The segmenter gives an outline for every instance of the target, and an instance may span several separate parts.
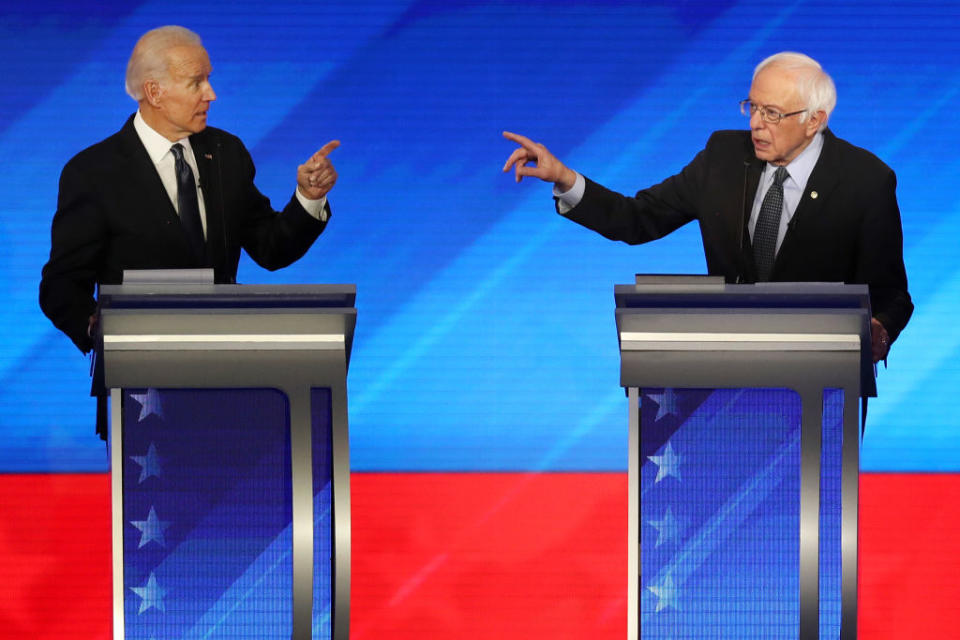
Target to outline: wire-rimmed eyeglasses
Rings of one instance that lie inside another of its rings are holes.
[[[749,117],[758,111],[762,119],[769,124],[778,124],[784,118],[804,113],[808,109],[802,109],[797,111],[786,113],[782,113],[774,108],[756,104],[749,99],[746,99],[739,102],[741,113]]]

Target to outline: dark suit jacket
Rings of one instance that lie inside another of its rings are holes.
[[[94,346],[87,334],[88,319],[96,310],[94,297],[95,285],[121,283],[123,269],[214,267],[217,283],[235,283],[241,246],[261,266],[274,271],[295,261],[305,253],[326,225],[308,214],[294,196],[279,214],[254,185],[255,167],[241,140],[229,133],[209,127],[189,138],[197,161],[207,217],[207,259],[202,263],[194,257],[176,212],[152,162],[135,131],[132,116],[119,132],[79,153],[66,164],[61,175],[57,210],[53,219],[50,259],[43,269],[40,287],[40,305],[45,314],[85,353]]]
[[[843,141],[827,130],[821,155],[809,179],[776,258],[771,280],[784,282],[809,281],[869,284],[872,312],[894,340],[912,315],[913,305],[908,292],[903,256],[900,214],[895,192],[895,173],[871,153]],[[636,244],[660,238],[693,219],[699,222],[709,274],[724,276],[728,282],[756,282],[757,276],[746,226],[764,164],[754,153],[749,131],[722,131],[712,134],[706,146],[680,173],[629,198],[587,179],[583,200],[565,216],[610,238]]]

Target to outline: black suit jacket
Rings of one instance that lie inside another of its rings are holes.
[[[872,312],[895,340],[909,319],[914,307],[908,292],[902,249],[902,232],[894,172],[874,155],[842,140],[826,130],[821,154],[812,172],[777,255],[771,277],[775,281],[847,282],[869,285]],[[678,174],[629,198],[587,179],[583,200],[565,216],[610,238],[636,244],[660,238],[694,219],[699,222],[709,274],[724,276],[728,282],[756,282],[757,276],[746,226],[764,165],[755,155],[749,131],[722,131],[712,134],[705,148]]]
[[[88,319],[96,310],[94,295],[96,285],[121,283],[123,269],[214,267],[217,283],[235,283],[241,247],[262,267],[273,270],[289,265],[305,253],[326,225],[308,214],[294,196],[279,214],[254,185],[255,164],[241,141],[230,133],[209,127],[189,138],[198,166],[207,219],[207,259],[201,262],[194,257],[176,212],[154,166],[134,128],[133,115],[119,132],[79,153],[67,163],[61,174],[57,210],[53,219],[50,257],[43,269],[40,287],[40,305],[45,314],[85,353],[94,345],[87,333]]]

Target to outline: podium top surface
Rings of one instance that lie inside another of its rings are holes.
[[[722,283],[668,282],[661,284],[645,284],[615,285],[615,299],[617,308],[681,308],[722,309],[726,308],[757,309],[869,309],[868,285],[854,285],[839,283],[813,283],[807,282],[781,283],[731,284]]]
[[[101,309],[202,308],[279,308],[351,308],[355,306],[356,285],[283,285],[173,284],[126,284],[122,285],[105,285],[100,288],[99,301]]]

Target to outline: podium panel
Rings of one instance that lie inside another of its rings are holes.
[[[292,528],[289,421],[289,402],[281,391],[270,389],[150,389],[124,389],[122,393],[123,432],[124,520],[123,560],[124,574],[124,623],[128,638],[289,638],[292,634]],[[314,538],[314,608],[318,624],[314,625],[313,638],[329,638],[332,601],[330,419],[329,390],[320,390],[314,410]]]
[[[114,583],[114,638],[268,638],[306,640],[348,637],[350,540],[349,461],[346,409],[346,370],[355,317],[352,287],[281,287],[126,285],[101,291],[102,354],[111,400],[110,448],[113,494]]]
[[[801,396],[790,389],[645,389],[640,390],[640,541],[641,573],[639,613],[641,634],[643,638],[797,638],[800,620],[800,576]],[[839,459],[827,455],[820,463],[819,637],[836,639],[840,634],[841,581]],[[841,451],[837,438],[841,437],[843,393],[831,389],[823,396],[823,451]]]

